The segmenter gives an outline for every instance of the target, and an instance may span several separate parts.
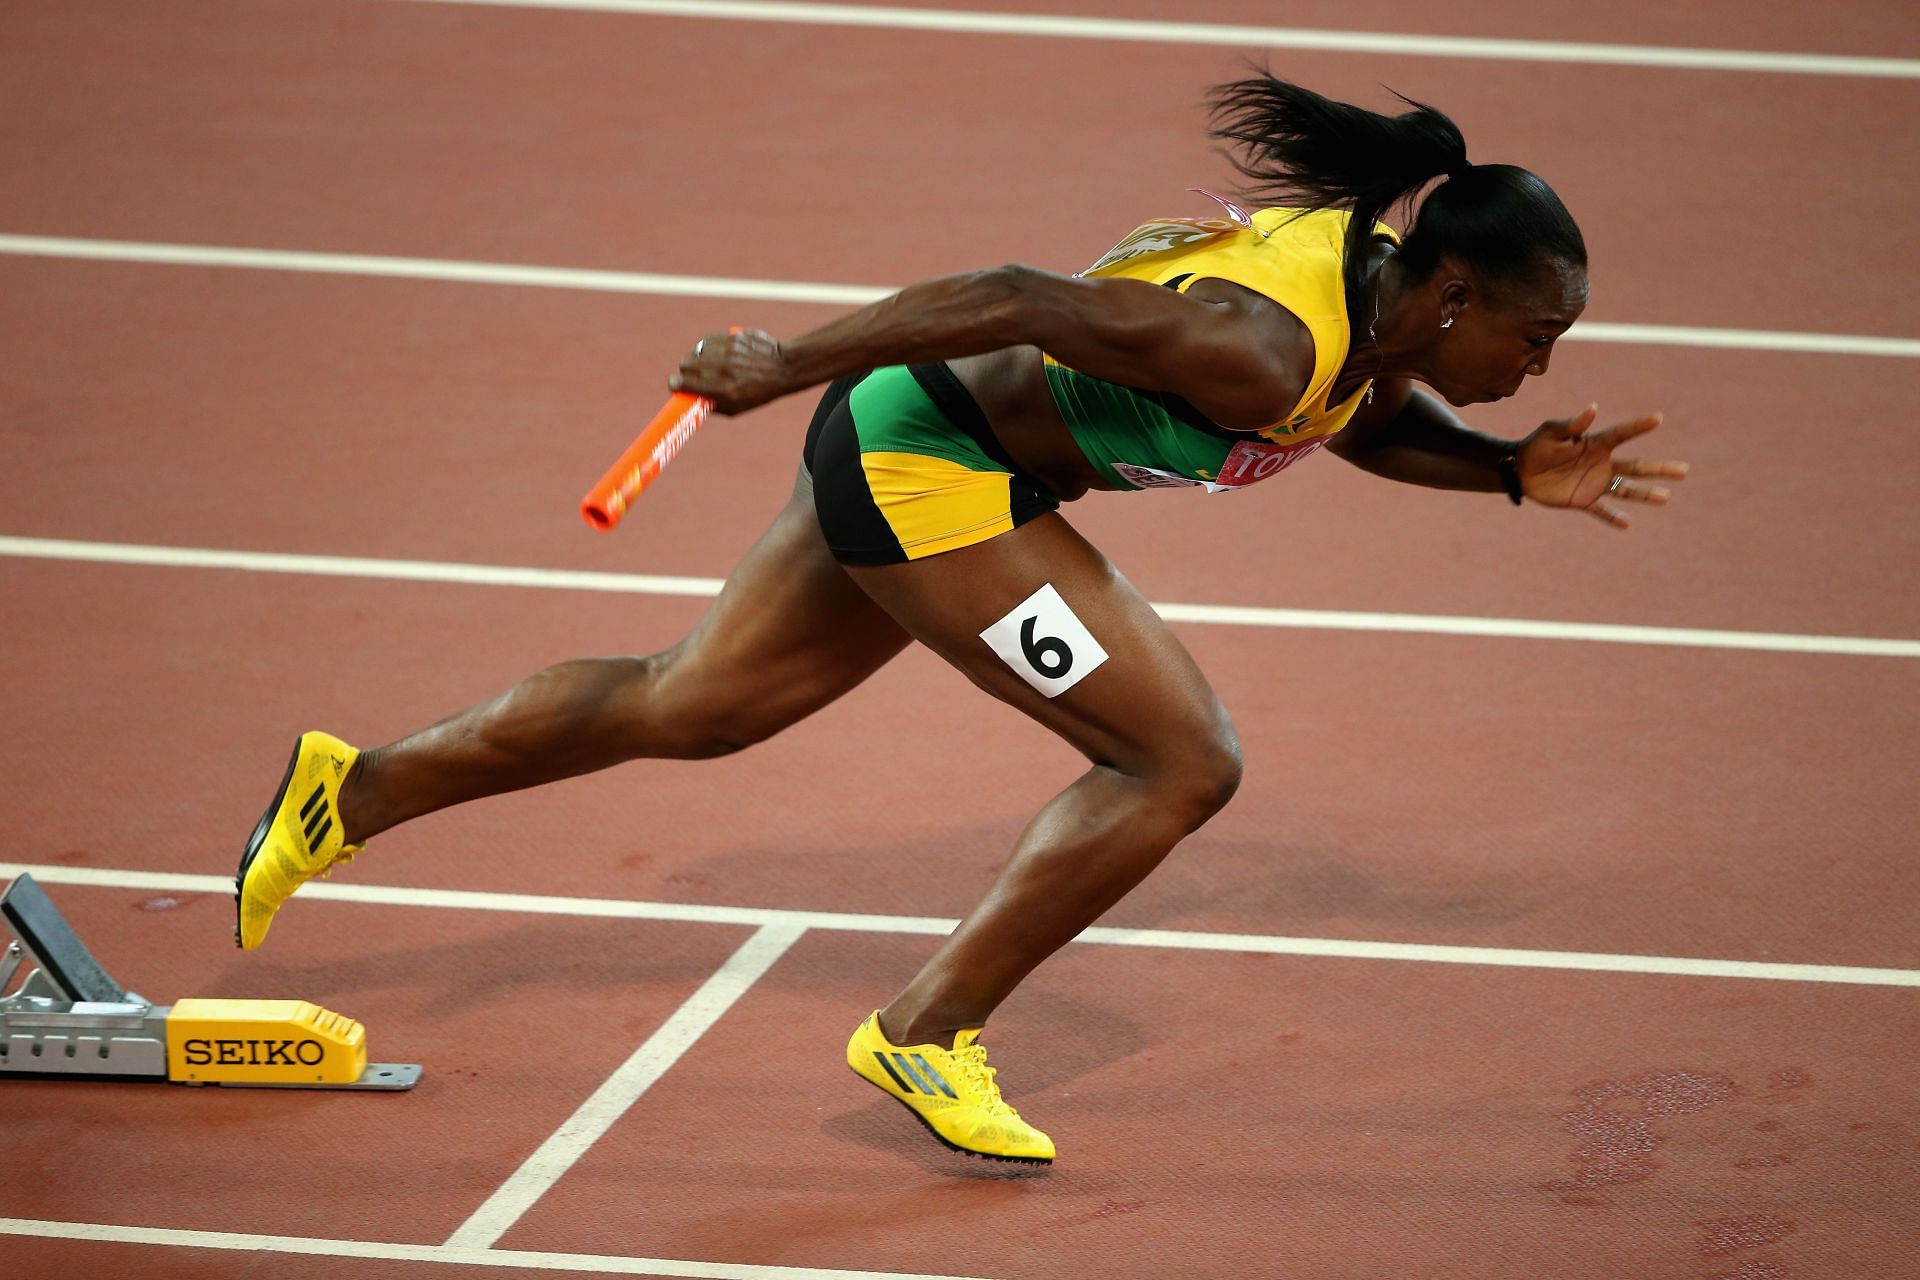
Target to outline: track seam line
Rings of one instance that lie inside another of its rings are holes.
[[[1904,658],[1920,657],[1920,640],[1815,635],[1519,619],[1150,602],[1150,606],[1169,623],[1586,642],[1747,651]],[[710,598],[721,592],[720,579],[358,557],[343,557],[78,541],[0,535],[0,558],[42,559],[125,565],[354,577],[371,579]]]
[[[376,255],[0,234],[0,254],[61,260],[130,262],[146,265],[209,267],[654,295],[846,306],[861,306],[893,294],[895,287],[716,277]],[[1561,340],[1730,350],[1920,358],[1920,338],[1592,321],[1582,320],[1564,334]]]
[[[1588,42],[1370,32],[1218,23],[791,2],[787,0],[408,0],[412,3],[607,13],[714,20],[843,26],[950,33],[1223,46],[1477,60],[1544,62],[1665,69],[1825,75],[1860,78],[1920,78],[1920,59]]]
[[[690,1280],[979,1280],[974,1277],[750,1264],[736,1264],[594,1254],[455,1248],[440,1246],[27,1219],[0,1217],[0,1235],[106,1243],[133,1244],[390,1261],[410,1261],[465,1266],[683,1278]]]
[[[1081,944],[1315,958],[1375,960],[1672,976],[1879,986],[1920,987],[1920,970],[1623,954],[1093,926],[1074,940]],[[309,899],[353,904],[452,909],[826,931],[945,936],[959,924],[951,919],[488,892],[309,882],[300,892]],[[224,876],[0,862],[0,878],[29,873],[44,884],[231,895],[232,879]]]
[[[669,1017],[445,1242],[449,1249],[486,1249],[496,1244],[614,1123],[807,932],[804,924],[770,923],[762,926]]]

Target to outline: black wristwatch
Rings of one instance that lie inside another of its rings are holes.
[[[1512,503],[1518,507],[1523,501],[1523,491],[1517,467],[1517,459],[1518,445],[1501,454],[1497,461],[1496,468],[1503,488]]]

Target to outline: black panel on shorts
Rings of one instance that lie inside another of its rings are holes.
[[[1037,517],[1057,510],[1060,505],[1059,499],[1041,488],[1023,473],[1015,472],[1009,484],[1011,524],[1016,528]]]
[[[809,430],[803,457],[812,477],[815,508],[829,549],[840,563],[865,565],[903,563],[909,558],[876,505],[866,483],[850,401],[850,393],[867,374],[834,383],[824,398]]]
[[[963,432],[994,462],[1004,470],[1017,475],[1020,471],[994,434],[985,416],[959,379],[944,362],[908,366],[908,372],[949,422]]]
[[[812,480],[815,508],[830,550],[840,564],[869,565],[902,563],[910,559],[875,503],[866,482],[850,401],[851,393],[871,372],[835,381],[824,394],[809,425],[802,460]],[[908,371],[952,427],[975,442],[985,455],[1009,473],[1010,520],[1015,528],[1034,518],[1058,509],[1059,501],[1013,463],[970,394],[946,364],[909,365]]]
[[[866,371],[836,380],[829,385],[818,404],[810,422],[803,447],[803,465],[811,475],[814,465],[814,456],[818,439],[827,421],[834,409],[846,403],[852,392],[873,371]]]

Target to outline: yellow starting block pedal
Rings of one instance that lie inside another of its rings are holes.
[[[271,1088],[405,1090],[417,1083],[423,1073],[418,1065],[368,1063],[365,1031],[360,1023],[302,1000],[185,999],[170,1007],[156,1006],[112,981],[29,875],[20,875],[0,897],[0,913],[17,936],[0,955],[0,1078],[18,1076],[164,1079],[179,1083]],[[36,966],[10,996],[9,983],[25,957]]]
[[[417,1066],[367,1063],[365,1030],[360,1023],[305,1001],[273,1000],[184,999],[175,1004],[166,1018],[167,1074],[172,1082],[264,1087],[406,1089],[418,1081],[422,1070]]]

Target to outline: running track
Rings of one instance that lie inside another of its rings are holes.
[[[148,995],[301,995],[366,1021],[377,1057],[427,1064],[413,1095],[364,1096],[23,1083],[6,1086],[0,1269],[17,1276],[446,1277],[583,1273],[801,1280],[830,1276],[1816,1279],[1908,1276],[1920,1239],[1912,761],[1920,757],[1920,534],[1910,516],[1920,319],[1907,140],[1920,103],[1920,23],[1907,5],[1453,5],[1058,0],[1044,32],[990,4],[902,12],[760,5],[515,6],[382,0],[94,2],[0,7],[0,599],[5,599],[0,878],[32,868],[117,977]],[[264,953],[234,952],[222,878],[299,728],[382,742],[565,655],[658,649],[677,639],[785,494],[808,407],[802,397],[709,430],[613,537],[592,536],[571,511],[694,336],[731,322],[791,333],[888,284],[1005,260],[1076,269],[1143,216],[1201,209],[1183,188],[1229,182],[1200,136],[1199,95],[1265,42],[1283,74],[1377,105],[1383,83],[1452,112],[1479,158],[1537,167],[1581,217],[1594,257],[1593,325],[1520,400],[1477,419],[1510,435],[1596,399],[1606,412],[1666,411],[1658,448],[1695,464],[1679,502],[1618,537],[1589,520],[1388,485],[1327,461],[1240,498],[1094,496],[1068,514],[1177,624],[1237,717],[1250,763],[1242,795],[1094,932],[1041,970],[992,1027],[1010,1096],[1061,1141],[1063,1162],[1038,1176],[959,1161],[845,1073],[840,1044],[978,894],[1028,815],[1077,769],[1056,744],[917,652],[789,736],[724,762],[644,765],[439,816],[396,834],[289,912]]]

